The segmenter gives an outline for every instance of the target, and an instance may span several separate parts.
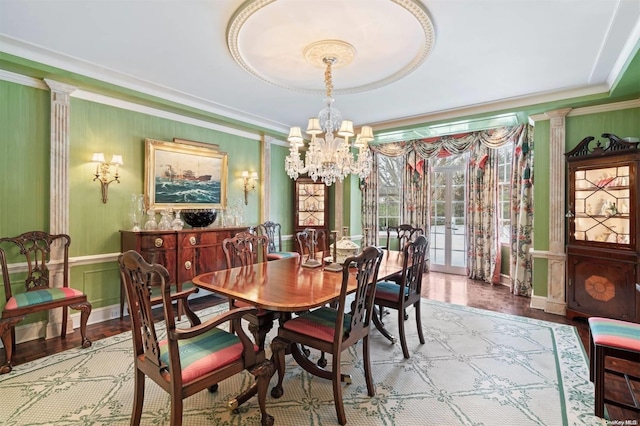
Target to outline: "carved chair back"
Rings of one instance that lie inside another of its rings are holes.
[[[424,235],[424,230],[421,228],[413,226],[409,224],[402,224],[397,226],[391,226],[387,227],[387,234],[386,249],[393,249],[401,251],[408,242],[414,241],[417,236]],[[397,241],[397,247],[395,246]]]
[[[228,268],[232,268],[238,266],[245,266],[260,262],[267,261],[267,250],[268,240],[265,235],[258,235],[248,232],[239,232],[234,237],[223,239],[223,250],[225,254],[226,263]]]

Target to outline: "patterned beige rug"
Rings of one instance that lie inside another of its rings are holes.
[[[376,383],[376,397],[367,398],[361,361],[361,345],[343,357],[343,372],[352,374],[353,384],[345,385],[344,402],[349,425],[546,425],[601,425],[601,421],[593,415],[593,386],[589,381],[586,355],[574,327],[432,301],[424,300],[422,304],[425,345],[418,344],[412,308],[406,326],[409,336],[410,360],[403,359],[399,344],[391,345],[376,330],[372,331],[373,372]],[[0,425],[129,425],[133,391],[132,348],[129,332],[96,342],[88,349],[76,349],[15,367],[11,374],[0,376]],[[330,382],[307,374],[289,358],[283,398],[276,400],[268,396],[268,411],[275,417],[277,425],[337,425]],[[245,403],[237,414],[228,413],[225,402],[250,384],[251,376],[247,373],[221,383],[217,394],[202,392],[185,401],[184,425],[243,425],[260,424],[256,398]],[[142,425],[168,425],[169,403],[167,394],[148,380]],[[201,317],[211,316],[227,307],[223,305],[200,311]],[[395,316],[395,311],[384,319],[390,329],[394,330]]]

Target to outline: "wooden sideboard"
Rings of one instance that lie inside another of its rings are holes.
[[[226,269],[226,262],[222,245],[223,239],[234,236],[237,232],[247,231],[249,227],[231,227],[227,228],[200,228],[177,230],[155,231],[133,231],[121,230],[121,251],[134,250],[141,254],[148,263],[159,263],[165,266],[169,273],[171,281],[180,292],[184,284],[189,283],[195,275],[217,270]],[[121,282],[120,305],[120,317],[123,318],[124,302],[124,293]]]

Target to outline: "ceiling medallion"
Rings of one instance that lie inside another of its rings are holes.
[[[356,54],[355,48],[350,44],[346,42],[338,40],[322,40],[309,45],[304,49],[303,54],[306,61],[313,65],[324,69],[326,65],[326,58],[333,58],[332,67],[333,69],[345,66],[352,62]]]
[[[328,57],[339,58],[334,67],[339,68],[353,61],[351,69],[341,74],[340,87],[335,90],[336,94],[358,93],[383,87],[402,79],[415,70],[425,61],[434,48],[435,36],[434,26],[423,4],[417,0],[344,0],[331,2],[331,9],[324,0],[250,0],[243,3],[235,12],[229,21],[226,34],[229,51],[238,65],[253,76],[272,85],[303,93],[323,94],[323,90],[314,76],[314,67],[324,67],[323,58]],[[341,8],[340,13],[336,13],[336,7]],[[354,16],[363,17],[354,21]],[[398,50],[399,42],[403,47]]]

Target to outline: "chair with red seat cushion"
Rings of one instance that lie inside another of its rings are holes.
[[[127,251],[119,256],[120,273],[125,287],[131,321],[135,378],[134,383],[135,389],[131,425],[140,424],[144,400],[145,377],[149,377],[170,395],[171,408],[170,421],[171,426],[182,425],[183,400],[205,389],[215,392],[220,382],[247,369],[257,380],[258,397],[262,425],[272,425],[274,420],[266,411],[265,404],[269,381],[274,371],[271,361],[265,360],[264,353],[251,340],[239,325],[242,316],[257,312],[252,308],[238,308],[212,318],[189,328],[176,327],[173,301],[181,297],[186,305],[189,292],[171,293],[168,273],[164,266],[157,264],[148,264],[136,251]],[[151,291],[159,281],[167,339],[158,340],[158,332],[152,312]],[[236,323],[235,334],[219,328],[226,323]],[[236,409],[235,405],[229,404],[228,409]]]
[[[406,339],[404,325],[406,308],[413,305],[415,309],[416,322],[420,344],[425,344],[421,321],[421,289],[426,253],[428,249],[428,243],[425,237],[420,235],[413,241],[405,245],[403,251],[403,269],[400,275],[399,283],[395,281],[382,281],[377,284],[374,304],[378,306],[398,310],[398,328],[404,359],[410,357]],[[374,316],[374,323],[383,335],[395,344],[395,339],[384,327],[378,316]]]
[[[594,382],[594,401],[595,415],[603,419],[605,403],[638,413],[640,413],[640,405],[633,396],[632,382],[639,383],[640,377],[619,371],[607,368],[605,364],[607,357],[617,358],[633,362],[640,362],[640,324],[607,318],[593,317],[588,319],[590,336],[589,341],[590,369],[590,380]],[[614,400],[605,395],[605,373],[624,377],[634,404]],[[640,286],[636,286],[640,292]]]
[[[343,403],[341,381],[349,381],[341,373],[341,353],[362,340],[363,362],[368,395],[374,397],[375,389],[371,372],[369,341],[369,334],[373,308],[373,299],[382,253],[380,249],[371,246],[365,248],[360,255],[347,258],[343,265],[343,275],[340,295],[336,307],[326,306],[302,314],[283,323],[278,330],[278,335],[271,344],[275,366],[278,371],[278,382],[271,392],[272,397],[280,397],[283,393],[282,383],[285,373],[285,354],[291,345],[303,345],[332,355],[332,367],[329,373],[332,381],[334,402],[338,419],[341,426],[347,422]],[[352,294],[349,290],[349,285],[353,286],[354,282],[358,285]],[[349,266],[356,264],[355,269]]]
[[[69,287],[69,256],[70,236],[63,234],[54,235],[39,231],[31,231],[12,238],[0,238],[0,257],[6,300],[0,321],[0,332],[6,355],[6,362],[0,369],[0,375],[12,371],[12,356],[16,349],[15,326],[29,314],[62,308],[61,338],[65,339],[67,330],[68,308],[79,310],[81,314],[80,323],[81,343],[84,348],[91,346],[91,342],[86,336],[86,326],[92,307],[84,293],[79,290]],[[9,270],[8,261],[18,264],[20,269],[26,270],[25,274]],[[18,287],[17,281],[22,281],[25,291],[14,295],[13,290]]]
[[[267,258],[267,252],[268,238],[264,235],[258,235],[248,232],[240,232],[233,237],[224,239],[222,245],[225,254],[226,264],[228,269],[241,266],[244,267],[261,262],[265,262]],[[269,324],[272,325],[274,320],[278,318],[278,313],[262,309],[258,309],[256,314],[249,314],[244,317],[249,323],[249,329],[255,338],[260,349],[264,349],[264,342],[267,334],[270,329]],[[229,308],[253,306],[245,302],[233,299],[229,299]]]
[[[267,221],[258,225],[258,231],[260,235],[264,235],[268,238],[267,257],[268,260],[276,260],[284,258],[300,256],[298,252],[291,252],[283,251],[282,249],[281,224],[270,221]]]

